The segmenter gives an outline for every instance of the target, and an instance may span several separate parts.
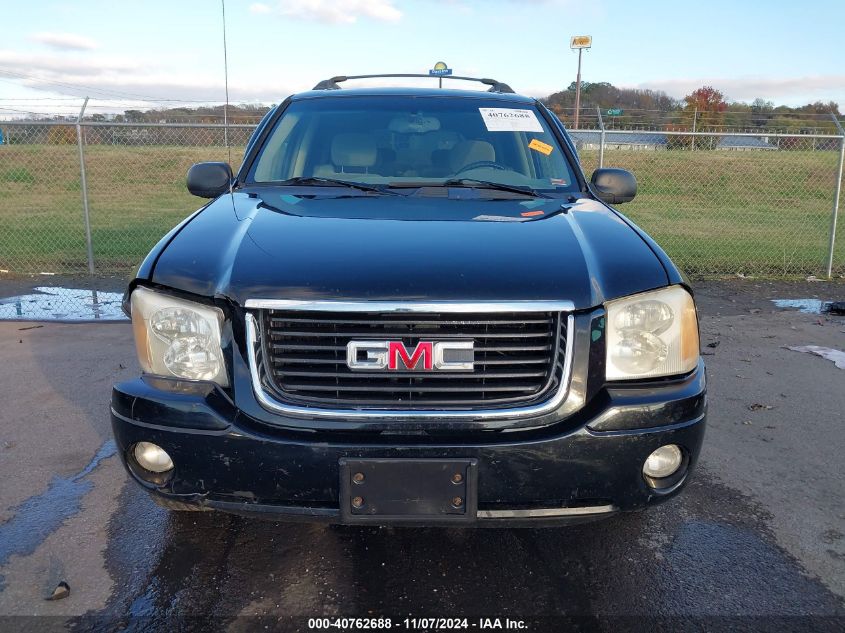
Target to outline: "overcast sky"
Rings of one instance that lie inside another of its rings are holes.
[[[811,4],[781,0],[763,2],[710,0],[706,2],[591,0],[226,0],[231,100],[274,103],[331,75],[388,72],[426,72],[437,60],[445,60],[456,74],[494,77],[529,95],[544,96],[566,86],[575,79],[577,55],[568,50],[570,35],[592,34],[594,48],[584,55],[583,80],[608,81],[618,86],[656,88],[677,98],[706,83],[721,89],[730,100],[750,101],[757,97],[790,105],[833,100],[845,107],[845,0],[820,0]],[[0,53],[0,117],[22,110],[54,113],[79,107],[67,97],[92,96],[95,107],[121,109],[143,99],[218,102],[224,99],[220,0],[147,0],[133,3],[98,0],[42,0],[26,3],[1,0],[7,7]]]

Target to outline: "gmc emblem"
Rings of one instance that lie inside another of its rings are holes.
[[[347,345],[347,365],[354,370],[423,371],[474,371],[474,343],[470,341],[449,341],[441,342],[421,341],[410,352],[401,341],[350,341]]]

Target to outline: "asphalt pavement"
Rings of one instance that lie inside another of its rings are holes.
[[[710,388],[709,426],[700,465],[682,496],[647,511],[573,527],[541,529],[444,529],[336,527],[268,522],[214,513],[170,513],[156,506],[125,476],[112,444],[108,410],[111,383],[138,373],[129,323],[78,324],[0,321],[0,629],[141,630],[270,629],[308,630],[308,617],[391,617],[394,629],[406,630],[405,618],[468,618],[469,630],[483,630],[487,618],[521,623],[530,630],[560,630],[563,623],[579,628],[695,630],[844,630],[845,614],[845,371],[819,356],[788,350],[788,346],[817,345],[845,351],[845,317],[777,308],[770,299],[845,299],[845,283],[770,283],[745,281],[700,284],[697,289]],[[64,581],[71,591],[63,600],[44,600]]]

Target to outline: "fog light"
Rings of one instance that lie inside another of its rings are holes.
[[[146,470],[156,473],[163,473],[173,469],[174,465],[170,457],[166,451],[160,447],[150,442],[138,442],[134,448],[134,456],[139,465]]]
[[[683,456],[682,452],[678,446],[673,444],[669,444],[660,447],[650,454],[643,464],[643,473],[648,477],[655,479],[662,479],[673,475],[680,467],[683,460]]]

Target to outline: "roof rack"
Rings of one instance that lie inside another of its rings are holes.
[[[338,84],[348,80],[378,78],[436,78],[460,80],[475,81],[491,86],[488,92],[507,93],[514,93],[514,90],[508,85],[493,79],[487,78],[478,78],[448,75],[444,76],[434,76],[426,74],[372,74],[368,75],[346,76],[336,76],[326,80],[320,81],[312,90],[336,90],[341,88]]]

